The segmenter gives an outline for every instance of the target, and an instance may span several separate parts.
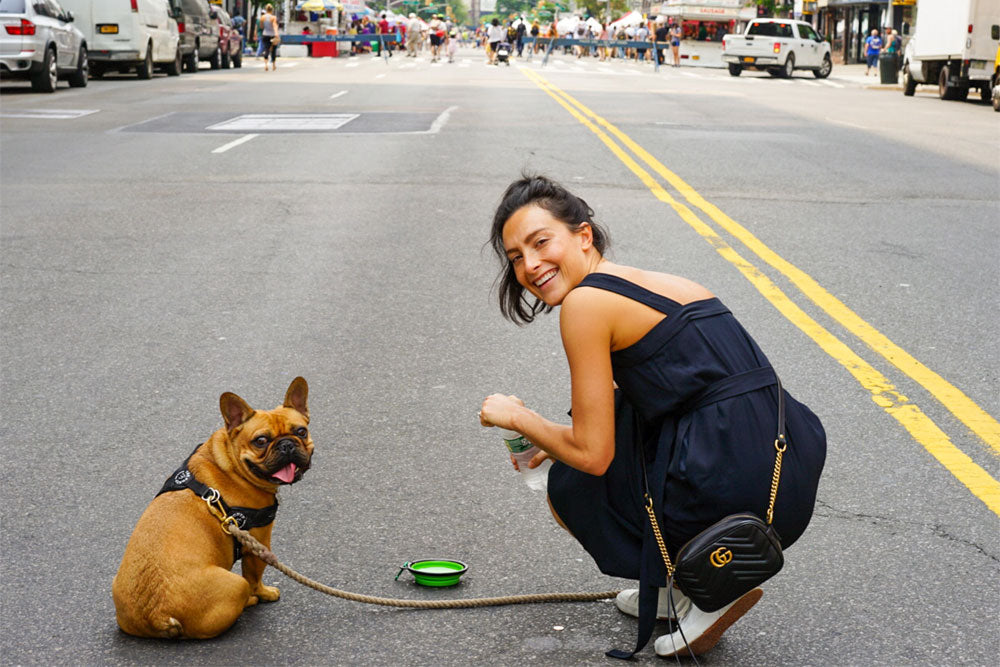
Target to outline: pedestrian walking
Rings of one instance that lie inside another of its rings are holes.
[[[538,19],[534,20],[530,29],[530,34],[533,40],[532,49],[532,53],[537,53],[539,48],[539,40],[541,29],[537,20]]]
[[[277,19],[273,12],[273,7],[269,2],[264,9],[264,13],[261,18],[261,41],[265,43],[264,59],[265,65],[265,71],[276,69],[276,63],[278,44],[280,40]]]
[[[518,58],[521,58],[523,54],[524,43],[524,39],[527,31],[527,27],[523,19],[519,19],[516,27],[515,44]]]
[[[663,65],[665,60],[665,54],[666,46],[669,41],[669,28],[664,17],[657,17],[656,24],[656,28],[654,34],[654,56],[658,65]]]
[[[385,48],[389,57],[392,57],[393,53],[393,42],[386,37],[390,34],[390,26],[388,21],[387,14],[383,12],[378,23],[378,33],[383,36],[380,41],[380,48]]]
[[[542,450],[528,465],[534,469],[547,458],[555,460],[548,473],[548,501],[556,522],[572,534],[606,575],[640,580],[641,589],[622,590],[615,603],[622,612],[638,617],[642,589],[644,621],[652,629],[652,615],[670,616],[666,598],[666,569],[653,535],[647,504],[657,514],[666,548],[674,555],[685,542],[724,517],[739,512],[765,513],[776,457],[779,394],[784,399],[787,442],[772,521],[785,549],[800,537],[811,517],[826,450],[825,431],[815,415],[781,388],[766,356],[728,308],[705,287],[678,276],[608,262],[608,236],[585,201],[544,177],[526,176],[508,186],[494,215],[489,241],[502,265],[498,282],[501,313],[516,323],[530,323],[538,315],[560,307],[559,324],[570,373],[572,425],[555,424],[524,405],[518,397],[495,393],[484,399],[479,416],[481,424],[517,431]],[[760,587],[715,612],[703,612],[678,590],[672,590],[676,625],[654,643],[658,656],[697,654],[710,650],[725,631],[762,597]]]
[[[441,48],[444,42],[445,30],[445,25],[440,19],[439,14],[434,14],[429,24],[431,56],[431,62],[438,62],[441,52]]]
[[[497,18],[493,18],[487,32],[487,42],[488,64],[492,65],[497,64],[496,59],[496,52],[499,45],[503,40],[505,36],[505,31]]]
[[[883,45],[877,29],[872,29],[870,35],[866,38],[865,43],[866,64],[867,64],[865,76],[868,76],[872,68],[877,68],[878,64],[878,57],[881,51]]]

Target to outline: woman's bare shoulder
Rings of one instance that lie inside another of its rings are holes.
[[[681,276],[620,265],[612,265],[607,272],[625,279],[653,292],[666,297],[683,305],[695,301],[713,298],[714,294],[702,285]]]

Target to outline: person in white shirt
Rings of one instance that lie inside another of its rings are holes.
[[[504,40],[506,32],[497,18],[493,18],[487,32],[488,52],[489,59],[488,64],[496,64],[496,50],[500,43]]]
[[[417,17],[415,13],[409,13],[408,20],[406,27],[406,34],[407,38],[406,43],[407,53],[407,57],[416,57],[419,45],[422,39],[423,22]]]

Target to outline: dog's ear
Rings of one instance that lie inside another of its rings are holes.
[[[220,409],[226,425],[227,430],[231,432],[235,428],[241,425],[254,416],[255,412],[244,400],[234,393],[226,392],[220,396]]]
[[[287,408],[291,408],[296,410],[304,416],[308,418],[308,408],[307,404],[308,386],[306,380],[300,376],[294,379],[291,383],[286,393],[283,406]]]

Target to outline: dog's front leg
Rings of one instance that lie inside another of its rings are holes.
[[[245,552],[242,561],[242,574],[250,585],[251,594],[246,603],[247,607],[255,605],[260,601],[267,602],[277,601],[281,595],[277,587],[267,586],[262,583],[262,576],[266,567],[266,563],[250,553]],[[270,549],[270,537],[273,523],[260,529],[255,529],[250,533],[266,547]]]

